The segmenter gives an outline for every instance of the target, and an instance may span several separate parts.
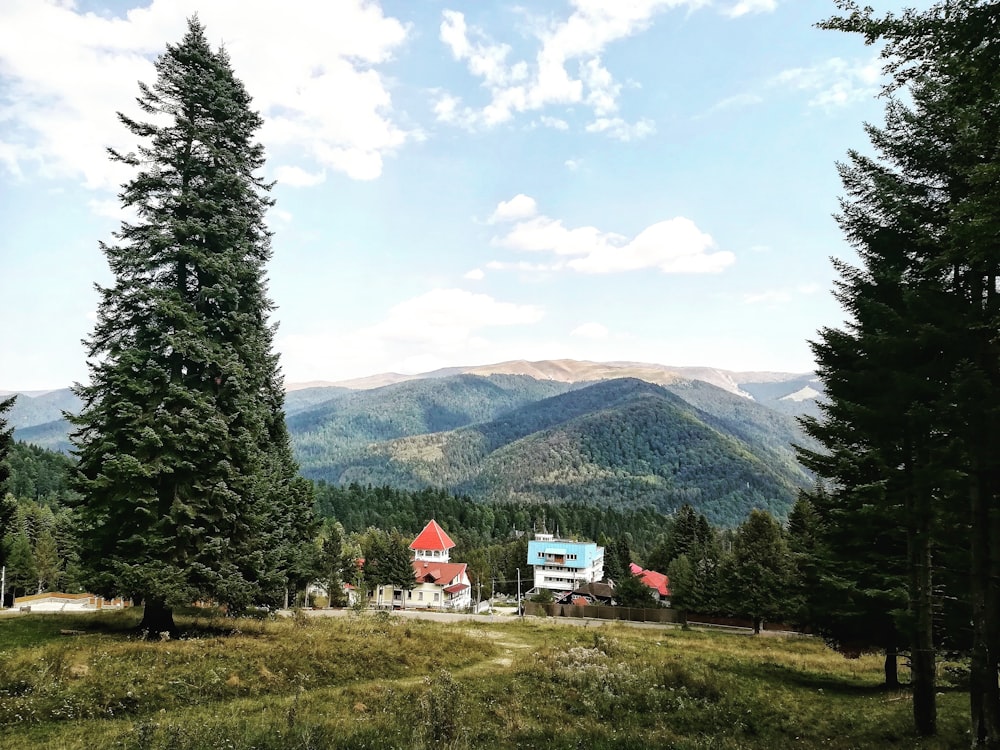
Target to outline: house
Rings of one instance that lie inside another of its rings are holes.
[[[612,584],[607,582],[590,582],[572,591],[557,597],[556,601],[561,603],[579,605],[581,601],[587,604],[610,606],[614,604],[614,588]]]
[[[555,538],[551,533],[536,533],[534,539],[528,543],[527,563],[534,567],[534,586],[536,590],[547,589],[555,591],[572,591],[585,584],[601,581],[604,576],[604,549],[593,542],[581,542]]]
[[[467,570],[467,563],[450,562],[450,550],[456,545],[436,521],[432,519],[408,547],[413,553],[412,565],[415,579],[414,589],[406,591],[387,586],[380,592],[373,592],[373,600],[401,608],[438,608],[460,610],[471,606],[471,585]]]
[[[670,600],[669,579],[665,574],[650,570],[646,570],[634,563],[630,563],[630,570],[632,575],[640,577],[644,584],[648,586],[652,591],[653,595],[657,602],[664,605],[668,605]]]

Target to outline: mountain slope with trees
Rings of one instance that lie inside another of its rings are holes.
[[[488,377],[457,375],[452,377],[432,380],[413,380],[376,389],[333,394],[332,399],[289,417],[288,424],[303,471],[310,476],[328,476],[327,467],[357,449],[376,443],[398,438],[446,431],[489,420],[518,407],[536,402],[576,387],[572,384],[537,380],[524,376],[497,375]]]
[[[651,506],[667,512],[689,501],[717,523],[732,525],[740,521],[751,507],[765,508],[783,517],[793,502],[796,490],[807,483],[808,476],[767,452],[747,436],[768,432],[763,426],[745,429],[742,437],[726,427],[726,419],[702,411],[666,389],[632,378],[598,383],[514,409],[493,420],[453,430],[389,440],[346,451],[330,463],[303,464],[305,475],[330,482],[384,485],[413,489],[429,486],[451,489],[488,502],[547,503],[575,502],[622,507]]]

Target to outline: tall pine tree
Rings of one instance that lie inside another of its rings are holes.
[[[174,629],[172,607],[206,597],[239,608],[257,602],[276,602],[294,571],[298,551],[312,534],[309,484],[298,478],[283,418],[283,393],[273,338],[264,267],[272,252],[263,216],[272,202],[259,172],[264,162],[263,148],[254,138],[262,122],[224,52],[211,50],[198,18],[192,18],[182,42],[169,46],[156,62],[157,80],[152,86],[140,83],[139,103],[149,121],[118,117],[141,142],[136,154],[111,152],[111,158],[137,170],[119,196],[138,218],[122,223],[113,243],[101,245],[115,278],[112,286],[101,288],[97,322],[89,343],[91,384],[76,387],[84,408],[74,420],[84,544],[82,557],[98,590],[139,598],[146,604],[141,628],[154,632]]]
[[[13,517],[15,504],[6,500],[7,484],[10,475],[10,470],[7,460],[13,444],[13,429],[8,426],[6,415],[14,404],[16,396],[12,396],[5,399],[0,399],[0,565],[5,564],[5,546],[3,542],[4,538],[9,531],[9,526]],[[0,601],[0,608],[4,603]]]
[[[833,497],[856,498],[867,495],[883,506],[882,519],[897,523],[905,533],[909,612],[905,622],[911,645],[915,722],[922,735],[935,732],[934,620],[957,621],[934,596],[936,582],[963,563],[970,572],[967,585],[949,578],[948,599],[970,611],[972,739],[975,747],[1000,747],[1000,456],[1000,288],[1000,212],[1000,4],[993,0],[942,0],[929,9],[882,17],[850,0],[837,1],[846,15],[823,23],[823,27],[861,33],[868,42],[885,42],[883,57],[895,88],[904,88],[907,96],[889,100],[884,128],[868,127],[876,158],[852,152],[841,172],[847,194],[839,222],[861,258],[861,268],[842,267],[841,299],[852,319],[846,332],[822,331],[821,371],[831,404],[814,434],[828,450],[827,468],[815,467],[837,483]]]

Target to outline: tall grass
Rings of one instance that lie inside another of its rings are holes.
[[[812,639],[786,639],[633,628],[622,624],[576,627],[549,621],[443,624],[387,616],[269,621],[178,618],[186,636],[168,642],[147,642],[133,636],[134,618],[128,612],[88,619],[46,615],[0,619],[0,748],[42,747],[63,750],[99,747],[152,750],[347,748],[607,747],[732,748],[954,748],[967,746],[964,695],[947,689],[940,695],[940,737],[921,741],[912,733],[908,693],[881,689],[881,659],[872,655],[849,661]],[[82,635],[59,635],[64,629],[84,631]]]

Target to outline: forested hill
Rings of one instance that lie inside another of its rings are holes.
[[[779,515],[787,513],[798,487],[807,485],[807,477],[790,458],[788,444],[797,435],[792,419],[705,384],[677,384],[702,409],[663,387],[634,379],[620,379],[601,382],[516,406],[490,418],[477,421],[467,405],[477,402],[466,394],[460,400],[467,408],[425,412],[409,406],[409,422],[391,420],[388,424],[354,412],[349,420],[337,411],[345,396],[326,405],[335,429],[326,433],[338,437],[345,424],[364,425],[373,439],[366,445],[348,446],[341,437],[336,453],[322,450],[332,442],[321,437],[322,423],[315,412],[308,412],[319,430],[305,432],[299,416],[288,420],[305,475],[330,482],[407,488],[440,487],[486,501],[522,503],[583,503],[626,508],[650,506],[667,512],[688,501],[717,524],[738,524],[752,507],[766,508]],[[459,377],[451,381],[447,392],[463,394],[495,387],[494,378]],[[378,404],[378,393],[393,387],[367,392],[374,415],[396,413]],[[541,387],[560,387],[548,381],[520,384],[525,401]],[[374,427],[387,431],[411,429],[411,435],[379,440]],[[467,425],[448,430],[446,422],[466,419]],[[445,426],[419,435],[419,426]],[[433,382],[433,391],[440,395],[444,381]],[[410,392],[396,391],[390,392],[393,401]]]
[[[288,416],[287,423],[303,473],[316,477],[329,477],[331,466],[354,460],[356,449],[396,438],[441,432],[491,420],[504,413],[577,387],[568,383],[537,380],[526,376],[504,375],[482,376],[459,375],[447,378],[408,381],[371,390],[310,389],[315,393],[331,390],[332,398]],[[294,405],[301,398],[299,390],[288,394]]]
[[[405,381],[364,391],[325,386],[291,391],[286,396],[287,425],[304,475],[336,484],[384,485],[415,490],[432,487],[468,494],[472,499],[504,503],[583,503],[624,508],[652,507],[666,513],[688,501],[719,525],[740,523],[751,507],[767,508],[779,516],[785,515],[799,487],[811,484],[795,459],[791,445],[805,440],[792,415],[771,409],[780,394],[809,385],[784,379],[779,386],[750,383],[747,388],[771,389],[758,401],[703,381],[674,377],[660,386],[633,377],[585,383],[510,374],[456,375]],[[68,425],[62,420],[39,423],[73,407],[68,390],[39,397],[19,397],[13,413],[16,439],[66,451]]]

